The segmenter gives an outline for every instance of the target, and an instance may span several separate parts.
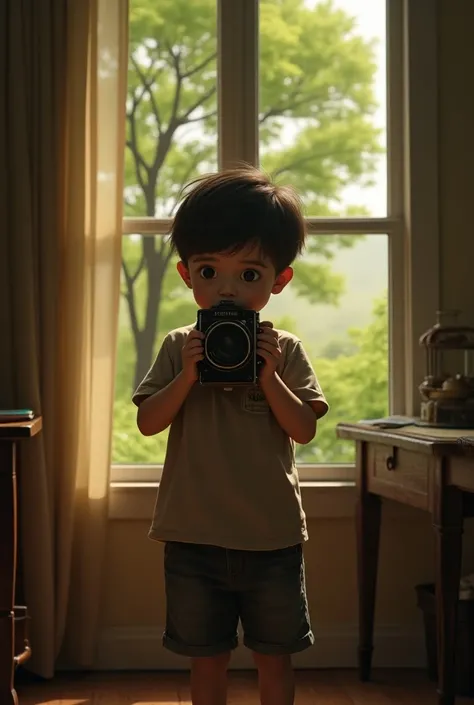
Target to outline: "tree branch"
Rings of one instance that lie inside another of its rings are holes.
[[[143,254],[142,255],[141,259],[134,274],[130,276],[130,281],[134,284],[143,270],[145,263],[145,258]]]
[[[217,57],[217,51],[208,57],[203,61],[195,67],[182,75],[182,78],[185,79],[189,78],[197,73]]]
[[[127,288],[126,292],[121,292],[127,302],[130,317],[132,332],[133,332],[134,340],[137,341],[141,332],[139,327],[136,306],[133,279],[130,275],[126,263],[122,257],[122,267],[124,274]]]
[[[139,104],[143,98],[146,92],[146,86],[143,86],[140,96],[139,94],[138,96],[134,89],[132,101],[132,108],[129,114],[130,115],[135,114],[137,108]]]
[[[155,83],[160,72],[159,68],[151,77],[144,74],[132,55],[131,60],[133,65],[145,89],[149,96],[153,111],[157,124],[159,134],[161,134],[162,125],[160,113],[152,88]]]
[[[144,194],[146,191],[146,185],[141,172],[140,165],[144,168],[148,176],[149,174],[149,168],[141,154],[138,147],[138,141],[136,127],[135,116],[136,104],[128,116],[130,127],[130,140],[127,140],[127,145],[131,151],[134,158],[135,166],[135,171],[138,183],[142,189]]]
[[[295,168],[298,168],[316,159],[323,159],[327,157],[338,157],[344,155],[348,155],[356,153],[359,154],[358,150],[350,149],[352,150],[344,150],[337,152],[315,153],[314,152],[306,156],[289,163],[289,164],[283,166],[279,169],[274,172],[275,177],[279,176],[285,172],[290,171]]]
[[[177,117],[181,95],[183,77],[180,70],[180,54],[175,55],[171,47],[168,45],[168,50],[171,56],[176,75],[176,89],[168,128],[167,132],[174,132],[177,126]]]
[[[173,136],[176,130],[180,125],[177,117],[181,95],[182,85],[182,75],[180,69],[180,54],[175,54],[170,46],[166,45],[172,60],[176,75],[176,89],[173,101],[169,123],[166,131],[161,133],[160,137],[157,141],[154,157],[153,164],[150,170],[150,175],[155,184],[160,169],[164,162],[171,145]]]
[[[184,177],[181,181],[180,187],[177,192],[177,195],[172,206],[168,212],[168,217],[172,217],[173,212],[179,202],[179,198],[182,191],[185,186],[189,181],[192,173],[201,161],[201,155],[196,155],[189,167],[186,171]]]
[[[219,111],[215,110],[203,115],[200,117],[188,119],[186,120],[186,124],[194,123],[196,122],[203,121],[210,118],[218,116],[218,112]]]
[[[209,100],[216,91],[216,86],[214,86],[210,89],[192,106],[182,115],[178,118],[178,122],[182,125],[188,123],[186,122],[191,122],[188,118],[196,109],[202,105],[208,100]]]
[[[173,254],[172,249],[162,236],[160,244],[159,256],[161,276],[164,277],[167,267]]]
[[[302,106],[308,103],[313,103],[315,102],[313,97],[307,97],[284,106],[273,107],[266,112],[262,116],[259,120],[260,125],[261,124],[271,117],[275,117],[283,115],[286,112]]]
[[[275,117],[281,115],[289,110],[293,110],[298,107],[307,103],[316,103],[318,100],[318,96],[312,95],[298,98],[301,94],[304,83],[304,79],[300,79],[292,92],[288,97],[285,104],[281,104],[278,106],[274,106],[268,109],[266,113],[263,114],[259,121],[261,124],[271,117]]]
[[[148,166],[142,156],[138,151],[137,141],[135,139],[135,143],[132,142],[132,140],[127,140],[126,145],[132,152],[133,156],[137,159],[142,167],[146,170],[148,170]],[[135,136],[136,138],[136,128],[134,128]]]

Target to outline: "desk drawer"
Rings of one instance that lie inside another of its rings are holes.
[[[377,492],[383,496],[409,504],[424,509],[428,509],[430,456],[382,444],[369,444],[368,455],[368,479],[369,491]]]

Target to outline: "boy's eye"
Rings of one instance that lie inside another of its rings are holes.
[[[200,272],[200,276],[205,279],[211,279],[215,277],[216,276],[216,272],[214,268],[210,266],[206,266],[201,268]]]
[[[260,274],[257,270],[251,269],[247,269],[242,272],[241,278],[245,281],[248,282],[252,282],[256,281],[260,278]]]

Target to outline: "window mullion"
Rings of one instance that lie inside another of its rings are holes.
[[[219,169],[226,168],[243,162],[258,165],[258,66],[258,0],[218,0],[218,88],[219,142]]]
[[[420,396],[417,388],[425,373],[425,362],[418,340],[421,333],[432,325],[435,313],[441,306],[440,244],[438,195],[438,88],[437,84],[438,48],[437,3],[420,3],[415,0],[405,0],[405,33],[404,80],[406,115],[404,130],[405,173],[410,176],[405,181],[405,209],[407,228],[407,245],[405,256],[407,281],[406,286],[407,316],[406,343],[406,393],[408,414],[419,414]]]
[[[163,219],[151,218],[136,218],[128,217],[123,219],[123,224],[122,229],[123,235],[132,235],[136,234],[145,235],[154,235],[159,234],[166,235],[170,232],[172,220],[168,218]]]
[[[322,234],[326,235],[333,234],[340,235],[344,234],[363,235],[378,235],[376,234],[390,235],[400,229],[400,219],[390,218],[324,218],[306,218],[307,229],[309,234]]]
[[[388,218],[396,222],[396,226],[389,239],[389,287],[389,403],[390,413],[406,413],[406,381],[405,336],[407,315],[406,306],[406,298],[403,294],[406,271],[405,257],[406,241],[404,214],[404,156],[403,141],[404,119],[404,71],[403,56],[404,36],[403,25],[404,19],[403,0],[386,0],[386,35],[387,39],[386,48],[387,124],[387,207]]]
[[[403,48],[404,42],[403,23],[404,19],[403,6],[403,0],[387,0],[386,25],[386,66],[387,110],[386,120],[387,128],[387,213],[388,217],[401,218],[404,212],[404,161],[403,138],[404,110],[404,79]]]
[[[377,234],[390,235],[394,233],[398,234],[402,224],[402,218],[306,218],[308,233],[329,235],[330,234],[376,235]],[[139,218],[127,217],[123,219],[123,235],[139,234],[144,235],[169,234],[172,220],[168,218],[161,219],[140,217]]]

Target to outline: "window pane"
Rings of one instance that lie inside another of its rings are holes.
[[[216,35],[216,0],[193,0],[192,4],[185,0],[130,0],[130,38],[127,106],[127,139],[125,163],[124,216],[169,217],[174,211],[181,187],[202,172],[216,169],[217,162]]]
[[[331,407],[329,414],[319,422],[317,437],[310,445],[296,447],[299,463],[332,463],[351,462],[354,458],[354,443],[336,439],[334,428],[339,421],[353,421],[385,415],[388,411],[388,346],[387,313],[388,256],[386,236],[329,236],[313,235],[310,240],[305,256],[294,265],[295,277],[281,295],[273,297],[263,314],[276,325],[300,336],[313,362],[317,375]],[[196,315],[196,307],[191,293],[180,280],[165,241],[161,236],[142,237],[137,235],[124,237],[124,265],[120,322],[113,444],[113,462],[121,464],[158,464],[164,461],[167,431],[154,438],[142,438],[136,428],[136,411],[131,402],[132,392],[147,371],[165,334],[171,329],[194,322]]]
[[[386,105],[386,59],[385,0],[260,0],[260,102],[259,107],[260,157],[263,168],[295,186],[303,198],[308,217],[350,216],[361,215],[382,217],[387,215]]]

